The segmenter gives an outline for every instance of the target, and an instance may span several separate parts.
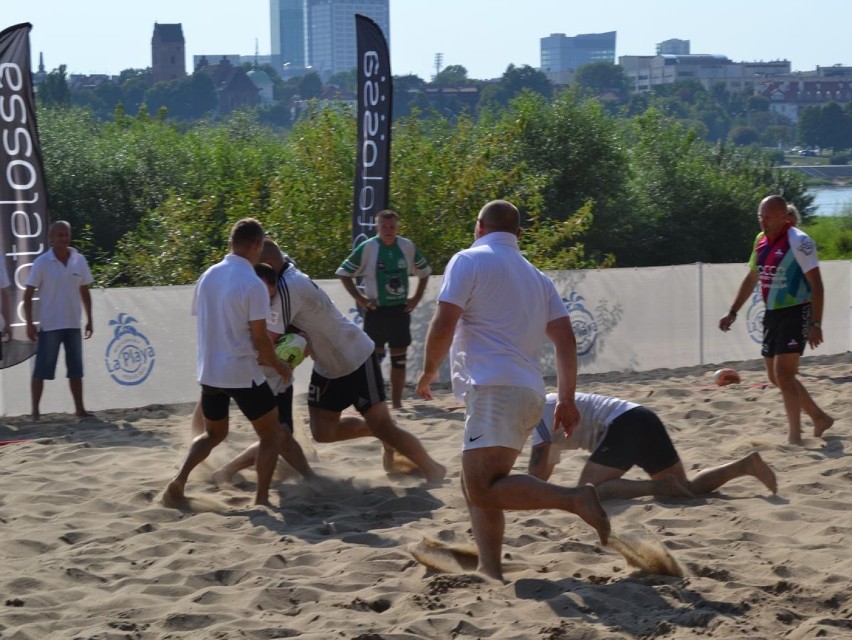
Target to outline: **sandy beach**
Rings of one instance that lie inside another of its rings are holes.
[[[165,507],[159,497],[186,449],[192,405],[154,405],[133,410],[99,411],[94,418],[78,420],[67,414],[48,414],[35,424],[25,416],[0,418],[1,453],[0,637],[17,640],[72,639],[313,639],[528,638],[532,639],[689,638],[852,638],[852,439],[852,354],[804,357],[801,377],[818,403],[837,420],[823,438],[814,438],[805,419],[805,446],[786,445],[786,423],[778,390],[768,386],[759,360],[725,364],[740,371],[742,384],[717,388],[710,367],[580,376],[580,390],[614,395],[644,404],[662,416],[689,473],[757,451],[778,474],[779,490],[775,497],[755,478],[741,478],[702,498],[645,498],[605,502],[615,533],[664,547],[683,570],[682,577],[641,573],[612,548],[600,546],[594,531],[573,515],[555,511],[509,512],[504,547],[507,584],[486,581],[470,571],[438,572],[415,560],[409,549],[426,539],[465,546],[473,544],[458,480],[463,408],[444,386],[431,403],[407,396],[405,409],[395,413],[400,425],[420,436],[431,455],[450,469],[441,486],[426,486],[418,476],[385,474],[377,440],[312,445],[306,435],[304,398],[297,399],[297,435],[307,445],[314,469],[328,480],[309,486],[283,469],[273,487],[274,509],[252,507],[255,473],[246,470],[233,487],[216,488],[210,473],[254,439],[250,425],[232,408],[232,434],[190,478],[186,491],[205,510],[192,513]],[[575,451],[564,456],[553,481],[574,484],[587,454]],[[528,448],[517,462],[525,470]],[[643,477],[635,468],[626,477]]]

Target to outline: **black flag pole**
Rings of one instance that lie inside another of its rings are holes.
[[[392,84],[389,52],[386,39],[377,23],[364,15],[356,14],[357,64],[357,115],[358,121],[357,150],[352,221],[352,247],[375,235],[375,214],[389,206],[390,151],[391,145]]]
[[[25,285],[32,264],[38,256],[47,250],[48,211],[41,150],[37,129],[30,56],[29,35],[32,25],[27,22],[4,29],[0,34],[0,134],[0,241],[3,253],[2,265],[11,283],[10,287],[2,289],[3,303],[10,306],[2,315],[8,322],[4,330],[12,338],[2,344],[2,357],[0,368],[12,367],[29,358],[35,353],[36,343],[27,339],[23,307]]]

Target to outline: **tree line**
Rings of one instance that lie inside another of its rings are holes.
[[[504,107],[450,117],[416,110],[394,121],[390,205],[402,214],[402,232],[416,241],[439,273],[452,254],[472,241],[474,214],[488,199],[505,198],[517,204],[526,217],[522,248],[537,267],[551,269],[745,261],[756,231],[755,206],[767,193],[782,193],[808,216],[811,200],[799,175],[774,168],[770,159],[758,150],[705,140],[696,129],[653,107],[631,117],[615,116],[605,104],[577,89],[546,96],[524,89]],[[39,105],[38,115],[52,219],[68,219],[74,226],[77,244],[91,259],[98,283],[105,286],[146,286],[190,283],[225,252],[229,224],[245,215],[258,218],[308,273],[317,278],[330,278],[349,248],[356,133],[355,112],[348,107],[322,108],[316,103],[286,132],[264,124],[254,111],[239,112],[214,122],[201,121],[188,126],[168,119],[163,109],[152,115],[143,104],[134,116],[120,106],[106,123],[84,107]]]
[[[852,106],[843,111],[839,105],[811,108],[804,115],[804,128],[798,128],[784,116],[772,112],[767,98],[747,92],[730,92],[720,83],[707,90],[698,80],[683,80],[676,83],[656,86],[645,92],[632,92],[622,67],[608,62],[597,62],[579,67],[570,86],[586,95],[600,98],[610,113],[617,117],[630,118],[653,108],[691,128],[707,141],[726,141],[739,146],[788,147],[798,144],[836,148],[846,133],[835,135],[840,118],[835,112],[836,108],[848,117]],[[110,120],[116,107],[121,105],[127,113],[136,114],[143,104],[150,114],[166,108],[168,118],[186,123],[217,116],[217,90],[210,75],[199,70],[182,79],[153,83],[150,69],[126,69],[117,77],[101,81],[94,86],[70,87],[65,67],[61,66],[43,79],[39,88],[39,100],[46,106],[78,106],[88,108],[101,120]],[[466,115],[477,118],[490,111],[507,109],[510,101],[524,91],[532,91],[549,100],[558,92],[545,73],[529,66],[509,65],[500,78],[490,81],[471,79],[463,65],[451,65],[442,69],[428,82],[415,75],[394,76],[394,118],[433,112],[451,118]],[[355,70],[335,74],[324,83],[315,72],[284,80],[272,65],[243,63],[245,71],[256,68],[265,72],[273,84],[272,92],[273,104],[254,107],[259,120],[274,127],[291,128],[297,116],[299,103],[325,96],[354,97],[356,90]],[[452,91],[459,88],[473,89],[469,91]]]

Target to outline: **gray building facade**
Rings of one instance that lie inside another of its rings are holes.
[[[386,39],[390,42],[389,0],[270,0],[272,56],[277,69],[287,66],[290,70],[302,69],[316,72],[325,80],[336,73],[350,71],[356,67],[357,48],[354,15],[361,14],[370,17],[381,27]]]
[[[586,64],[603,61],[614,64],[616,49],[616,31],[597,34],[582,34],[570,37],[557,33],[541,39],[541,70],[546,73],[570,70],[574,71],[579,67]]]

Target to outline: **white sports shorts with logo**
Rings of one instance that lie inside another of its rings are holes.
[[[468,389],[465,395],[466,409],[463,451],[485,447],[504,447],[521,451],[532,430],[540,422],[546,398],[532,388],[503,385],[474,385]]]

